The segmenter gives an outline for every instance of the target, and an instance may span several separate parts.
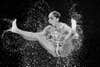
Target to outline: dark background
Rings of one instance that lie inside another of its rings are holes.
[[[83,58],[83,62],[86,63],[87,67],[99,67],[100,65],[100,60],[99,56],[100,58],[99,50],[100,52],[99,39],[100,41],[99,35],[99,31],[100,27],[99,29],[100,21],[99,22],[100,14],[100,1],[98,0],[83,0],[79,1],[73,1],[79,4],[77,5],[80,6],[76,9],[83,15],[82,19],[84,27],[83,29],[84,31],[85,36],[84,39],[84,48],[86,49],[86,53],[87,53]],[[8,18],[7,17],[12,19],[12,18],[20,16],[20,13],[24,11],[24,9],[28,8],[29,7],[33,5],[29,5],[33,3],[33,4],[35,3],[28,0],[1,0],[0,3],[0,17],[4,17]],[[55,9],[60,11],[64,11],[65,10],[61,8],[64,6],[61,6],[63,2],[62,0],[61,1],[59,0],[60,1],[56,0],[49,0],[51,1],[47,1],[50,5],[51,6],[55,8]],[[70,6],[70,5],[71,4],[67,5]]]

